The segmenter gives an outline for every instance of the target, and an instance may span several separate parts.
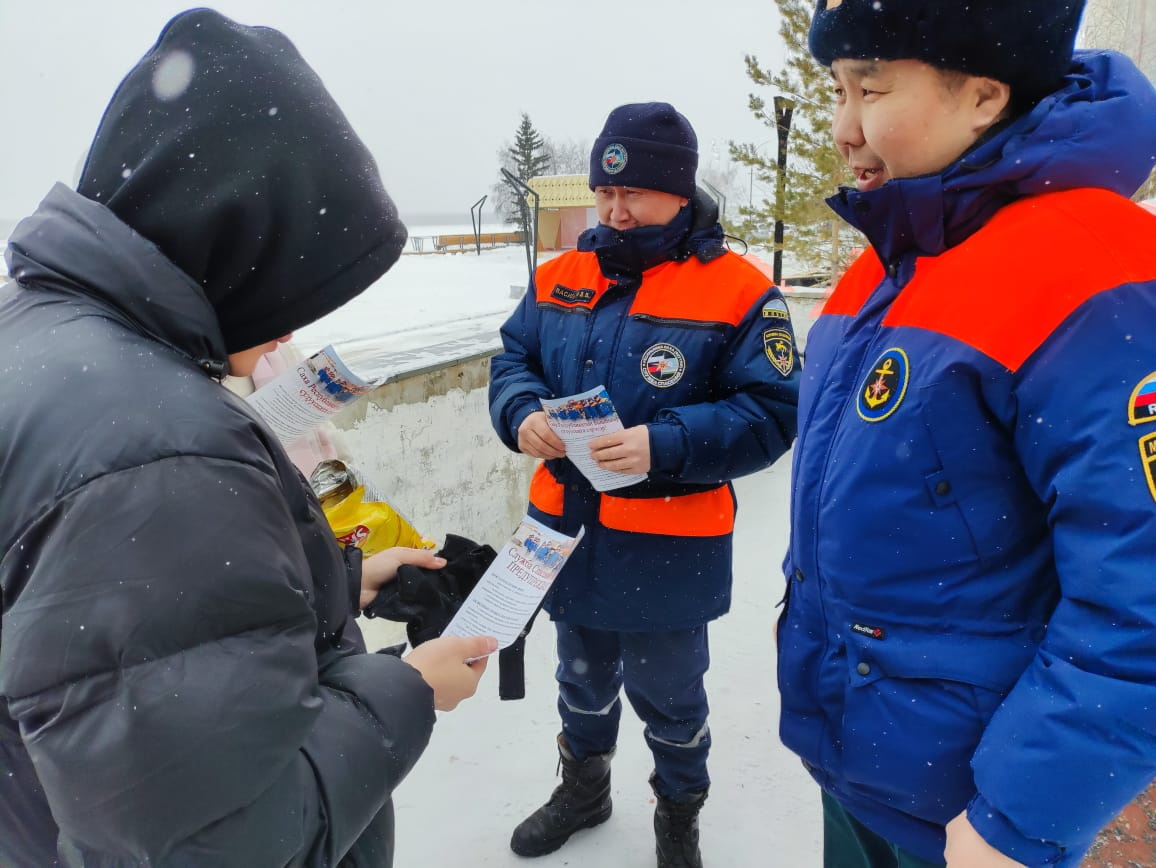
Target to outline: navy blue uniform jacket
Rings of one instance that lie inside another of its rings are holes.
[[[1156,218],[1126,199],[1146,177],[1156,154],[1156,99],[1152,87],[1126,59],[1102,53],[1080,56],[1062,89],[973,149],[940,175],[900,180],[866,193],[844,190],[832,204],[867,233],[873,245],[841,282],[809,335],[794,466],[791,545],[786,564],[790,600],[779,629],[783,741],[806,761],[816,778],[868,826],[923,858],[942,861],[944,824],[963,811],[988,842],[1025,865],[1075,865],[1100,828],[1156,775]]]
[[[732,536],[735,502],[730,480],[768,466],[788,449],[794,437],[799,368],[789,316],[781,294],[758,268],[720,245],[706,255],[662,262],[646,270],[640,280],[612,281],[602,274],[595,252],[571,251],[539,267],[532,288],[502,330],[504,351],[493,359],[490,401],[494,425],[506,446],[516,450],[518,427],[544,397],[561,397],[605,385],[625,427],[648,425],[653,466],[646,481],[605,494],[597,493],[567,458],[540,465],[531,490],[531,515],[570,533],[584,525],[587,533],[550,591],[545,605],[553,619],[600,629],[629,630],[678,629],[702,624],[726,612],[730,606]]]

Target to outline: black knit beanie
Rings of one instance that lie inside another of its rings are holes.
[[[689,121],[668,103],[654,102],[623,105],[611,111],[591,151],[589,182],[591,189],[600,186],[623,186],[661,191],[692,199],[696,192],[695,177],[698,162],[697,137]]]
[[[242,26],[207,8],[180,13],[167,24],[154,47],[123,80],[105,112],[77,187],[82,195],[105,205],[199,284],[216,312],[229,353],[260,345],[324,316],[367,288],[397,260],[407,235],[383,186],[376,164],[317,75],[283,34],[270,28]]]
[[[919,60],[938,68],[996,79],[1011,86],[1018,99],[1035,100],[1056,89],[1071,65],[1075,37],[1086,0],[975,0],[965,3],[952,0],[818,0],[809,35],[810,52],[825,67],[837,59]]]

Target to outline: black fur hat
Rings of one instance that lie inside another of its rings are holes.
[[[1070,66],[1076,33],[1086,0],[975,0],[965,3],[952,0],[818,0],[809,35],[810,52],[826,67],[837,59],[919,60],[938,68],[993,78],[1010,85],[1019,97],[1038,98],[1055,89]]]

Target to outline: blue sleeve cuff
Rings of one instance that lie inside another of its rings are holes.
[[[515,446],[517,445],[518,435],[519,428],[528,416],[535,412],[542,410],[540,400],[536,397],[530,397],[517,405],[510,413],[509,417],[510,431],[510,437]]]
[[[968,820],[986,842],[1010,858],[1029,866],[1062,865],[1066,854],[1064,849],[1049,841],[1024,837],[1011,821],[990,804],[982,795],[977,793],[970,802],[967,811]]]
[[[685,461],[686,451],[682,441],[683,437],[680,427],[672,423],[652,422],[647,425],[650,443],[650,453],[651,473],[672,478],[679,474]]]

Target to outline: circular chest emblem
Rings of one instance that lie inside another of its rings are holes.
[[[867,422],[879,422],[892,415],[904,399],[909,379],[909,361],[905,352],[899,348],[890,348],[883,353],[869,371],[859,391],[857,406],[859,416]]]
[[[602,168],[607,174],[614,175],[622,171],[626,167],[628,157],[626,148],[622,145],[617,143],[612,143],[605,148],[601,160]]]
[[[642,355],[641,372],[644,380],[656,388],[668,388],[679,382],[686,370],[686,361],[681,351],[671,344],[659,343],[648,348]]]

